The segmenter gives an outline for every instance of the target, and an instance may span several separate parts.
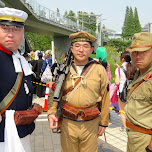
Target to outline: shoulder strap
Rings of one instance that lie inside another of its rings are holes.
[[[65,95],[74,89],[81,80],[81,76],[75,83],[74,87],[72,86],[68,88],[68,89],[63,92],[63,97]],[[91,63],[83,73],[82,76],[85,76],[91,68],[94,62],[92,63]]]
[[[118,72],[120,78],[120,67],[118,67]]]
[[[66,99],[67,102],[71,97],[73,93],[75,92],[75,90],[77,90],[77,89],[81,85],[80,81],[73,87],[70,93]],[[85,78],[87,78],[93,69],[94,69],[95,66],[95,64],[91,63],[87,68],[86,70],[87,70],[87,72],[85,72]],[[81,78],[80,78],[81,81]],[[90,66],[90,67],[89,66]],[[88,69],[88,70],[87,69]],[[83,76],[84,76],[84,75]],[[78,80],[77,81],[78,81]]]
[[[5,97],[0,103],[0,113],[1,115],[4,111],[5,113],[5,110],[9,107],[16,97],[20,88],[22,80],[23,74],[23,72],[20,73],[19,72],[16,80],[16,81],[14,85],[7,95]]]
[[[133,89],[130,95],[131,97],[131,95],[137,87],[143,83],[144,81],[145,80],[141,80]],[[152,78],[152,75],[148,78],[148,79]],[[145,77],[146,79],[147,74]]]
[[[126,71],[124,67],[122,66],[120,67],[125,74],[126,76]]]

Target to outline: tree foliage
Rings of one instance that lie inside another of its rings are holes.
[[[131,7],[129,8],[127,5],[126,10],[126,11],[124,23],[122,29],[122,36],[123,38],[128,40],[131,39],[134,34],[138,32],[141,32],[141,27],[138,16],[137,8],[135,8],[134,13]]]
[[[51,49],[51,41],[52,37],[50,36],[42,35],[34,33],[26,32],[27,39],[28,39],[33,50],[38,50],[45,51]]]
[[[141,32],[142,30],[141,25],[139,20],[137,8],[135,7],[134,13],[134,17],[135,29],[135,33]]]
[[[131,40],[127,41],[122,40],[118,38],[119,39],[112,39],[108,41],[107,46],[109,46],[114,47],[116,52],[124,52],[126,48],[128,48],[131,44]]]

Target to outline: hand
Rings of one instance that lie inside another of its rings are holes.
[[[98,137],[102,135],[105,131],[106,127],[99,126],[98,131]]]
[[[55,130],[57,127],[55,122],[59,120],[56,118],[54,114],[52,114],[48,116],[49,124],[52,132],[54,128]]]
[[[119,66],[116,62],[114,65],[115,67],[119,67]]]
[[[151,140],[149,145],[148,146],[149,149],[152,150],[152,138],[151,136]]]

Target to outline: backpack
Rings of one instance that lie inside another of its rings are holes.
[[[124,84],[122,92],[119,92],[119,97],[122,102],[127,102],[128,86],[132,83],[132,80],[126,79],[125,83]],[[122,69],[125,74],[126,74],[126,71],[124,67],[123,66],[119,67]]]

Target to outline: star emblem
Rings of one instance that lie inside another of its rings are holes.
[[[136,45],[139,45],[139,42],[137,42]]]

